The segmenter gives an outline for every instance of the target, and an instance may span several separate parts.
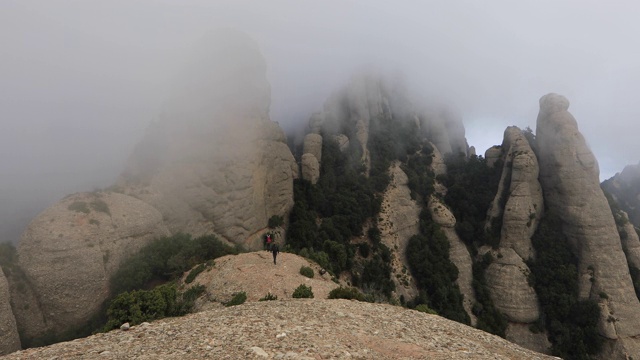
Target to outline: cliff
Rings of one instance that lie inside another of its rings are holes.
[[[597,160],[587,146],[584,138],[578,130],[577,122],[568,111],[569,103],[566,98],[555,94],[548,94],[541,98],[536,133],[540,166],[540,181],[543,187],[545,202],[548,208],[559,216],[562,222],[562,230],[569,242],[578,261],[578,272],[580,277],[579,292],[580,299],[591,299],[599,302],[602,313],[599,325],[601,335],[609,339],[616,339],[615,345],[606,350],[611,358],[624,358],[624,353],[636,355],[640,353],[640,343],[636,340],[640,333],[640,303],[634,291],[627,261],[611,210],[599,183],[599,170]],[[601,292],[608,296],[600,296]]]

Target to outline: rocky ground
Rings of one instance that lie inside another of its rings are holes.
[[[1,359],[121,359],[125,358],[146,359],[524,359],[553,359],[548,356],[532,352],[498,337],[440,317],[385,304],[376,304],[347,300],[292,299],[261,302],[250,302],[234,307],[213,309],[179,318],[166,319],[133,327],[129,331],[117,330],[43,348],[29,349],[11,354]]]

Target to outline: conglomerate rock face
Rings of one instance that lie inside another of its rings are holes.
[[[33,337],[41,337],[50,332],[59,333],[74,327],[80,327],[98,311],[109,294],[109,281],[123,260],[154,239],[170,234],[162,222],[162,216],[157,210],[135,198],[117,193],[79,193],[67,197],[39,214],[29,225],[22,237],[17,249],[20,268],[24,271],[44,319],[42,328],[34,329],[28,327],[24,330]]]
[[[541,185],[538,181],[539,169],[537,159],[530,145],[520,129],[516,127],[510,127],[506,129],[501,147],[501,156],[493,161],[501,160],[503,168],[498,190],[489,210],[486,231],[495,231],[498,226],[500,231],[500,242],[494,252],[494,260],[488,267],[485,274],[488,288],[495,306],[505,316],[511,327],[537,321],[540,316],[540,309],[536,293],[527,280],[530,271],[525,262],[534,257],[531,240],[543,211],[543,198]],[[524,346],[543,344],[543,348],[533,348],[537,351],[544,352],[548,350],[548,341],[529,341],[525,343],[519,343],[520,338],[509,338]],[[511,335],[518,333],[515,329],[506,333]],[[544,340],[545,334],[536,335]],[[537,337],[532,335],[526,338]]]
[[[406,299],[413,299],[419,294],[413,277],[403,273],[402,269],[410,268],[406,256],[406,249],[410,238],[419,233],[419,215],[421,209],[419,203],[412,199],[407,176],[401,168],[399,162],[394,162],[390,169],[391,181],[383,196],[381,210],[379,216],[379,226],[381,233],[381,240],[388,248],[396,250],[392,262],[392,278],[396,286],[396,293]]]
[[[602,184],[603,189],[608,192],[619,205],[621,209],[627,213],[630,221],[637,227],[640,227],[640,164],[634,164],[625,166],[622,172],[618,173],[610,179],[605,180]]]
[[[476,302],[475,293],[473,289],[473,272],[472,268],[473,264],[471,256],[467,247],[457,233],[455,229],[456,219],[450,209],[445,205],[441,199],[444,195],[445,187],[436,182],[435,188],[438,196],[432,195],[429,199],[427,205],[430,214],[434,222],[440,226],[450,245],[449,254],[451,262],[455,265],[458,270],[458,275],[456,282],[463,297],[463,306],[470,318],[472,326],[477,323],[477,318],[472,311],[473,306]],[[433,162],[431,168],[435,170],[437,165]]]
[[[283,132],[279,125],[269,119],[270,87],[266,79],[266,65],[256,43],[242,33],[223,32],[214,35],[202,44],[168,108],[163,118],[151,126],[132,156],[118,183],[124,192],[145,201],[160,210],[171,233],[184,232],[194,235],[215,234],[224,240],[254,248],[260,246],[258,232],[266,228],[269,217],[276,215],[285,217],[293,204],[293,179],[298,176],[298,169]]]
[[[617,351],[621,359],[625,350],[635,346],[636,352],[629,352],[638,355],[637,338],[640,334],[640,304],[635,294],[621,242],[609,205],[600,187],[598,164],[579,130],[575,119],[568,111],[569,103],[567,99],[557,94],[548,94],[541,98],[536,133],[539,152],[540,180],[544,190],[544,196],[547,207],[561,218],[564,232],[579,260],[579,272],[581,279],[579,287],[581,299],[589,298],[600,302],[603,313],[600,326],[602,335],[611,339],[622,339],[616,343],[620,347]],[[601,299],[599,293],[606,293],[609,299]],[[615,321],[606,323],[610,315]]]
[[[15,319],[11,306],[10,301],[9,284],[1,268],[0,271],[0,356],[6,354],[19,350],[20,350],[21,346]]]

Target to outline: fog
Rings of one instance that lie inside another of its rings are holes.
[[[535,128],[539,97],[551,91],[565,95],[571,102],[570,110],[599,161],[603,180],[640,159],[640,142],[635,141],[640,109],[636,96],[640,93],[640,50],[636,37],[640,33],[639,6],[630,1],[611,2],[595,1],[367,1],[327,0],[213,1],[209,0],[105,1],[3,0],[0,5],[0,241],[15,241],[30,218],[68,193],[106,187],[115,180],[147,125],[160,115],[195,44],[210,31],[223,27],[243,30],[257,41],[266,60],[268,79],[271,85],[271,118],[288,130],[306,122],[332,91],[346,83],[351,75],[366,69],[402,77],[417,101],[445,103],[464,119],[468,141],[482,154],[487,147],[500,143],[506,125]]]

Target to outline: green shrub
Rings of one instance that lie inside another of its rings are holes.
[[[136,325],[146,321],[149,321],[169,316],[183,315],[182,308],[177,300],[177,292],[175,284],[166,284],[157,287],[151,290],[138,290],[130,292],[121,293],[112,300],[107,310],[107,322],[103,330],[106,331],[117,328],[123,323],[128,322],[132,325]]]
[[[300,269],[300,274],[304,276],[309,278],[313,278],[314,276],[314,272],[312,268],[306,266],[302,266]]]
[[[89,214],[90,210],[86,202],[80,201],[75,201],[68,206],[68,210],[74,211],[82,213]]]
[[[430,308],[425,304],[420,304],[415,307],[415,310],[425,313],[429,314],[433,314],[437,315],[437,312],[434,310]]]
[[[227,307],[234,306],[242,304],[246,301],[247,297],[247,296],[246,292],[239,292],[234,294],[231,300],[223,304]]]
[[[312,288],[307,286],[303,284],[300,285],[300,286],[295,289],[292,295],[293,298],[314,298],[313,291],[312,293]]]
[[[179,308],[178,315],[186,314],[191,312],[195,304],[196,299],[203,295],[206,290],[205,286],[200,284],[191,287],[186,291],[182,295],[182,302],[180,302],[178,308]]]
[[[205,293],[206,289],[204,285],[199,284],[197,285],[191,286],[188,290],[184,292],[182,296],[184,301],[188,303],[192,303],[199,297]]]
[[[99,199],[94,199],[96,200],[92,201],[90,205],[92,209],[96,211],[105,213],[110,215],[110,211],[107,204],[103,200]]]
[[[364,294],[363,294],[357,289],[353,287],[344,287],[340,286],[340,287],[334,289],[328,294],[328,299],[352,299],[360,301],[368,301]]]
[[[270,301],[277,300],[277,296],[272,294],[270,292],[262,298],[261,298],[257,301]]]
[[[358,250],[361,256],[365,258],[366,258],[369,256],[370,252],[370,247],[368,243],[365,242],[363,243],[358,244]]]
[[[205,264],[201,264],[191,270],[185,279],[185,283],[189,284],[190,283],[194,281],[198,274],[199,274],[205,270],[206,268]]]
[[[142,288],[147,284],[153,281],[168,281],[181,276],[184,272],[205,261],[229,254],[237,254],[239,250],[223,243],[214,236],[210,235],[194,238],[185,234],[177,234],[170,237],[165,237],[157,239],[147,245],[136,254],[127,259],[121,265],[111,279],[111,293],[116,294]]]
[[[274,215],[268,219],[268,227],[272,229],[284,225],[284,220],[282,216]]]
[[[579,301],[579,277],[577,269],[578,259],[574,254],[568,241],[562,230],[562,219],[554,212],[546,208],[545,214],[532,238],[532,243],[537,255],[534,261],[526,262],[531,271],[530,280],[538,296],[543,314],[544,321],[552,346],[552,354],[569,360],[578,359],[587,359],[601,351],[603,340],[598,331],[598,323],[600,316],[600,308],[594,300]]]

